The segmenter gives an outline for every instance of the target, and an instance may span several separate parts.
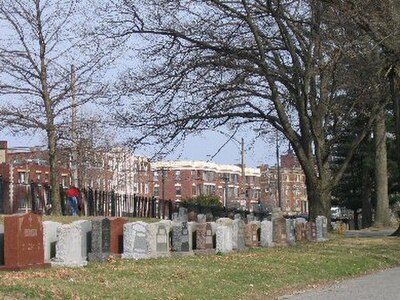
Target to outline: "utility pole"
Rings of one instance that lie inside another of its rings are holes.
[[[229,178],[228,174],[225,174],[224,178],[225,184],[225,205],[224,205],[227,210],[228,208],[228,204],[229,188],[228,184],[229,182]]]
[[[246,199],[246,195],[245,190],[246,186],[245,169],[245,151],[244,142],[244,138],[242,138],[241,141],[241,174],[242,178],[241,183],[241,194],[245,200],[247,204],[247,209],[251,210],[250,209],[250,201],[247,201],[250,199]]]
[[[279,208],[282,209],[282,204],[281,185],[281,175],[280,162],[279,143],[278,131],[276,131],[276,151],[277,169],[277,186],[278,204]]]
[[[72,174],[71,174],[73,186],[78,187],[78,174],[77,159],[78,155],[77,146],[77,111],[76,88],[76,70],[74,65],[71,65],[71,88],[72,102],[71,109],[72,107],[71,118],[71,127],[72,147],[71,168]]]

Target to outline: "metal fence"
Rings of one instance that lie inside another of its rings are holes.
[[[113,191],[102,191],[89,188],[81,190],[78,199],[78,209],[80,215],[91,216],[125,217],[144,218],[172,219],[173,213],[178,212],[180,207],[184,207],[188,210],[189,216],[191,221],[196,221],[197,214],[205,214],[208,220],[224,217],[234,218],[234,214],[240,214],[242,218],[246,218],[248,214],[252,213],[257,219],[261,220],[267,218],[269,213],[265,211],[258,211],[252,212],[231,208],[227,209],[219,206],[204,206],[188,202],[177,202],[170,200],[159,199],[152,197],[144,197],[136,195],[119,194]],[[33,182],[29,184],[5,182],[0,176],[0,213],[8,213],[6,214],[25,212],[31,211],[40,214],[51,214],[52,199],[51,198],[51,187],[47,185],[43,185]],[[65,187],[60,186],[60,195],[62,215],[70,215],[70,209]]]

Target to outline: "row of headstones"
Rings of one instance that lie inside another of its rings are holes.
[[[128,224],[124,218],[104,218],[76,221],[70,224],[64,224],[48,221],[42,222],[40,216],[30,213],[5,217],[4,230],[4,251],[0,250],[0,270],[19,270],[27,268],[56,266],[77,267],[86,265],[88,261],[105,261],[111,256],[119,256],[126,259],[139,259],[169,256],[173,253],[179,255],[190,255],[195,254],[238,251],[254,247],[268,247],[284,245],[307,241],[317,242],[327,239],[326,217],[317,217],[316,223],[308,222],[304,219],[285,219],[281,217],[268,221],[251,221],[246,224],[237,214],[234,220],[227,218],[221,218],[214,222],[206,222],[205,215],[198,215],[198,222],[188,222],[186,213],[174,215],[173,221],[165,220],[156,223],[134,222]],[[5,257],[1,264],[1,256]]]

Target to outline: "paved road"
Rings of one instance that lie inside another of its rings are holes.
[[[343,281],[344,282],[334,284],[320,289],[311,290],[295,295],[288,295],[280,297],[279,299],[302,300],[338,300],[343,299],[350,300],[348,299],[367,300],[395,300],[400,299],[400,267],[391,269],[370,275]]]

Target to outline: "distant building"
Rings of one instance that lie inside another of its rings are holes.
[[[261,197],[262,199],[270,209],[281,206],[282,211],[286,214],[291,215],[308,213],[308,204],[304,173],[293,151],[289,150],[287,154],[281,155],[280,180],[281,178],[281,203],[279,203],[278,182],[278,170],[276,166],[272,166],[264,165],[260,166],[261,176]]]
[[[7,213],[13,213],[30,210],[33,196],[35,200],[38,208],[42,211],[50,196],[50,188],[49,183],[51,174],[45,151],[35,149],[34,151],[26,150],[9,150],[6,141],[0,141],[0,212]],[[65,167],[60,167],[60,184],[67,186],[70,184],[69,170]]]
[[[170,199],[177,202],[201,195],[214,195],[220,198],[221,203],[230,207],[255,209],[260,198],[260,187],[259,183],[260,173],[259,169],[253,168],[245,168],[245,180],[242,181],[242,167],[235,165],[222,165],[211,162],[199,161],[160,161],[151,164],[151,169],[153,173],[153,179],[152,183],[155,197],[163,199]]]

